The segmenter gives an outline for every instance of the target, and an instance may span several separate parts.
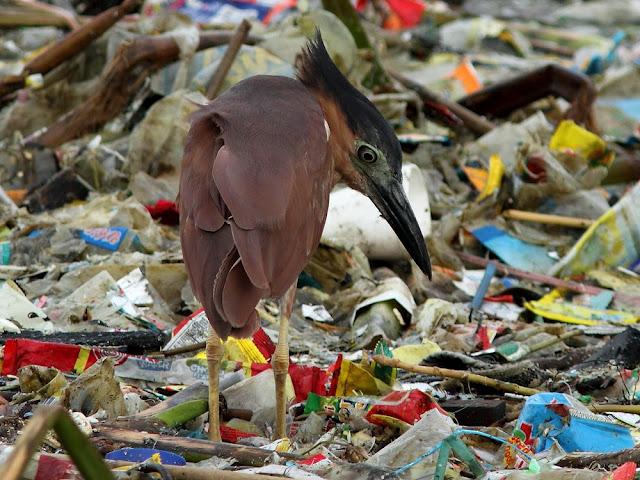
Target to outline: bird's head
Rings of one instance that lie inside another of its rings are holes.
[[[323,43],[320,32],[316,31],[316,37],[308,42],[298,64],[298,77],[321,101],[326,117],[329,117],[330,135],[342,144],[338,151],[346,158],[340,159],[341,174],[348,184],[370,198],[392,228],[420,269],[431,278],[431,265],[425,242],[414,214],[402,187],[402,151],[398,140],[392,128],[372,102],[350,83],[332,61]]]

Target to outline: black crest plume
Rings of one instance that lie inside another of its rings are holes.
[[[394,172],[399,172],[401,165],[401,151],[399,143],[392,128],[368,98],[352,85],[340,71],[332,60],[326,49],[319,30],[316,29],[315,37],[309,40],[303,51],[297,70],[297,77],[304,85],[333,99],[337,102],[345,116],[350,129],[356,133],[359,137],[373,144],[385,152],[389,165]]]

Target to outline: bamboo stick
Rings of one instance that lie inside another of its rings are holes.
[[[609,404],[593,404],[588,406],[591,411],[597,413],[610,412],[614,412],[636,414],[640,415],[640,405]]]
[[[574,228],[580,228],[585,229],[590,227],[594,222],[593,220],[581,218],[555,215],[524,211],[513,209],[502,211],[502,216],[509,219],[531,222],[554,225],[564,226]]]

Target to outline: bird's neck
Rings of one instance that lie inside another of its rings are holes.
[[[312,93],[322,108],[324,116],[328,126],[328,147],[327,151],[333,167],[333,186],[340,182],[344,182],[354,189],[359,190],[364,186],[360,184],[360,176],[355,170],[350,159],[350,157],[355,141],[355,135],[352,133],[340,108],[336,101],[320,92],[310,89]]]

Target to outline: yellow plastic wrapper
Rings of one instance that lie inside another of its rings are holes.
[[[598,136],[579,126],[574,122],[570,120],[565,120],[561,122],[550,140],[549,146],[551,150],[560,152],[565,151],[572,151],[577,153],[592,164],[608,166],[611,164],[614,158],[614,153],[608,149],[607,144]]]
[[[373,395],[380,396],[389,393],[392,389],[391,387],[375,377],[361,366],[355,364],[349,360],[343,359],[340,370],[335,396],[339,397],[355,395]]]
[[[266,359],[250,338],[242,339],[236,339],[230,336],[225,342],[224,346],[223,367],[225,361],[234,364],[238,363],[242,364],[244,372],[247,377],[251,375],[251,369],[252,363],[268,363]],[[193,360],[206,367],[206,351],[201,351],[194,356]]]
[[[386,415],[376,414],[372,414],[371,418],[389,427],[393,428],[398,429],[400,433],[404,433],[410,429],[412,425],[408,423],[394,417]]]
[[[640,318],[630,313],[615,310],[601,309],[594,309],[578,305],[564,301],[562,294],[559,290],[555,289],[537,301],[525,302],[525,308],[545,318],[562,322],[589,326],[606,325],[624,325],[637,323]]]
[[[477,200],[480,201],[488,197],[496,191],[500,187],[505,171],[505,167],[501,157],[499,154],[493,154],[490,158],[489,171],[487,180]]]
[[[556,276],[569,276],[585,273],[597,267],[605,266],[616,267],[621,266],[629,268],[640,258],[640,245],[638,241],[638,233],[640,229],[640,211],[638,207],[640,200],[640,182],[614,206],[597,219],[565,256],[553,268],[549,274]]]
[[[236,339],[230,336],[225,343],[225,352],[224,359],[231,361],[235,361],[249,364],[254,363],[267,363],[267,360],[256,346],[250,338],[242,339]]]
[[[393,358],[413,365],[419,365],[423,359],[432,354],[441,351],[440,347],[435,343],[425,339],[422,344],[404,345],[393,350]]]

